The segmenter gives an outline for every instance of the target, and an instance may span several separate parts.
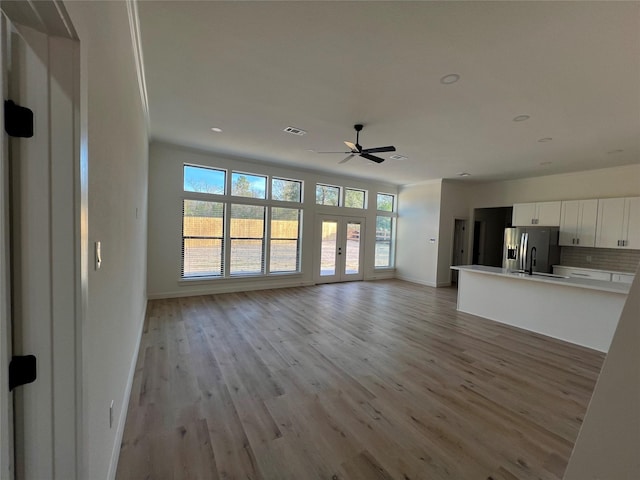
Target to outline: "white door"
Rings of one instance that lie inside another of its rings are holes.
[[[10,268],[9,264],[10,240],[11,236],[9,220],[10,216],[9,204],[10,200],[9,190],[9,163],[6,136],[4,132],[4,123],[0,122],[1,133],[0,138],[0,478],[13,479],[13,397],[8,388],[8,375],[9,363],[12,355],[11,310],[10,301],[11,295]],[[7,26],[5,16],[0,16],[0,63],[1,67],[0,82],[0,89],[3,99],[7,97],[6,82],[7,36]]]
[[[325,283],[363,280],[364,239],[365,217],[349,217],[326,215],[317,215],[316,235],[316,283]]]
[[[32,383],[15,388],[9,395],[9,402],[13,401],[14,472],[0,478],[33,479],[76,479],[78,470],[79,398],[81,319],[79,303],[81,261],[80,250],[80,209],[79,204],[80,167],[77,128],[78,95],[77,86],[77,42],[59,37],[51,37],[30,28],[10,23],[3,14],[6,49],[3,53],[3,63],[8,72],[4,98],[33,111],[33,135],[29,138],[9,138],[5,135],[3,141],[8,144],[8,155],[3,157],[3,169],[9,165],[9,174],[3,185],[10,185],[9,199],[3,205],[10,213],[10,231],[2,235],[4,243],[10,237],[9,259],[11,268],[7,287],[3,285],[3,295],[11,294],[11,319],[0,333],[12,328],[12,355],[34,355],[37,359],[37,379]],[[5,125],[15,123],[4,114]]]

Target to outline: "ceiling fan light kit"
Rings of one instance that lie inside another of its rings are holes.
[[[363,124],[355,124],[354,127],[356,131],[356,143],[344,141],[345,145],[350,149],[346,152],[317,152],[320,153],[344,153],[349,155],[338,163],[345,163],[355,156],[358,155],[368,160],[378,163],[382,163],[385,159],[371,154],[376,153],[393,152],[397,149],[393,146],[377,147],[364,149],[359,143],[359,134],[363,128]]]

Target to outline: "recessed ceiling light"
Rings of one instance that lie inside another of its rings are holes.
[[[513,118],[513,121],[518,122],[525,121],[529,119],[530,117],[530,115],[522,114],[524,115],[519,115]]]
[[[211,131],[218,133],[222,132],[222,129],[218,127],[213,127],[212,126]]]
[[[393,156],[392,154],[389,158],[394,160],[401,161],[407,160],[407,157],[401,155],[395,154]]]
[[[607,154],[614,154],[621,153],[625,150],[619,149],[615,149],[617,150],[612,150],[607,152]]]
[[[552,162],[550,161],[544,161],[539,163],[541,164],[539,165],[543,166],[547,166],[552,164]]]
[[[543,143],[545,142],[549,142],[553,140],[551,137],[545,137],[540,139],[537,141]]]
[[[440,83],[447,85],[449,85],[455,83],[460,79],[460,75],[458,74],[447,74],[440,79]]]
[[[466,177],[471,176],[471,174],[467,172],[461,172],[463,173],[459,173],[458,176],[462,177]]]

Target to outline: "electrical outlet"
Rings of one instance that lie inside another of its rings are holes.
[[[113,417],[114,401],[112,400],[110,404],[109,411],[109,427],[110,429],[113,428],[113,422],[114,418]]]
[[[591,263],[592,261],[592,257],[591,255],[587,255],[586,257],[586,261],[587,263]]]

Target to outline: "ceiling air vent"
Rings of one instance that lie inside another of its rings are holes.
[[[405,160],[408,158],[406,157],[401,155],[395,154],[389,157],[390,159],[402,161],[400,160]]]
[[[307,132],[301,129],[295,127],[289,126],[284,129],[284,132],[290,133],[295,135],[302,136],[306,134]]]

